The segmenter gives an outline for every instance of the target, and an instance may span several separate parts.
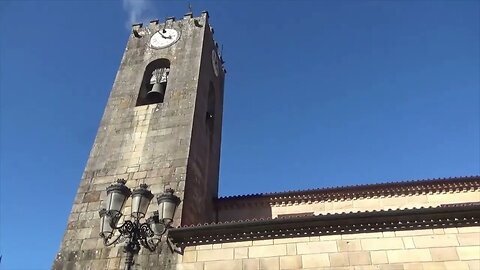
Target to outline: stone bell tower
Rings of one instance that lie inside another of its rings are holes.
[[[189,13],[180,20],[169,18],[164,22],[152,21],[147,27],[140,24],[134,25],[108,100],[101,123],[76,195],[62,244],[54,264],[53,269],[113,269],[122,268],[122,246],[104,247],[100,236],[100,221],[98,212],[103,206],[106,195],[105,188],[121,177],[127,181],[126,185],[133,189],[145,182],[153,194],[159,194],[171,187],[182,201],[175,214],[173,226],[212,222],[216,219],[212,200],[217,197],[222,119],[224,75],[223,63],[210,26],[207,12],[203,12],[198,18]],[[163,260],[158,253],[140,253],[135,262],[153,268]],[[152,201],[149,212],[156,210]],[[125,212],[130,208],[127,201]]]

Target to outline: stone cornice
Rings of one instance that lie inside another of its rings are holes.
[[[443,178],[412,181],[394,182],[349,186],[335,187],[305,190],[290,191],[284,192],[252,194],[217,198],[216,204],[218,209],[229,209],[238,207],[253,206],[260,204],[280,205],[306,203],[326,201],[349,200],[368,198],[400,196],[409,196],[421,194],[455,192],[457,192],[480,189],[480,176],[464,176],[466,177]]]
[[[478,225],[480,221],[480,208],[477,203],[466,203],[462,204],[443,205],[438,207],[411,209],[362,212],[354,212],[303,217],[269,219],[265,220],[242,221],[226,223],[219,223],[169,229],[168,239],[178,247],[195,245],[268,239],[275,239],[291,237],[314,236],[338,234],[361,233],[383,231],[394,231],[419,229],[457,227]]]

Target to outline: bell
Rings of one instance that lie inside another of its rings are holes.
[[[166,83],[159,83],[155,82],[151,90],[147,93],[147,99],[154,101],[162,101],[165,93]]]

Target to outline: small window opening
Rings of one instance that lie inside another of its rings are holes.
[[[139,106],[158,103],[163,103],[167,87],[168,80],[170,69],[170,61],[164,58],[155,60],[148,64],[145,70],[143,77],[141,86],[136,105]]]

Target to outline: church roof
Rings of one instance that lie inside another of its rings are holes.
[[[354,211],[339,213],[331,213],[305,216],[299,215],[253,220],[246,219],[235,221],[192,225],[170,229],[168,238],[179,247],[191,245],[197,245],[238,241],[307,236],[317,236],[333,234],[341,234],[440,228],[470,226],[480,223],[480,201],[473,202],[443,204],[431,207],[409,208],[402,208],[366,211]],[[362,198],[455,192],[464,191],[475,191],[480,189],[480,176],[465,176],[461,177],[442,178],[360,185],[280,192],[251,194],[238,196],[221,197],[217,201],[217,207],[234,208],[239,206],[263,203],[272,204],[290,204],[308,201],[339,200]]]
[[[332,187],[313,189],[285,191],[286,192],[261,193],[221,197],[217,199],[217,207],[227,206],[233,203],[264,202],[283,204],[288,203],[294,203],[302,201],[318,201],[363,198],[399,195],[409,195],[433,192],[446,192],[458,190],[463,190],[476,189],[480,188],[480,175],[474,176],[464,176],[445,178],[426,179],[411,181],[386,182],[382,183]]]

